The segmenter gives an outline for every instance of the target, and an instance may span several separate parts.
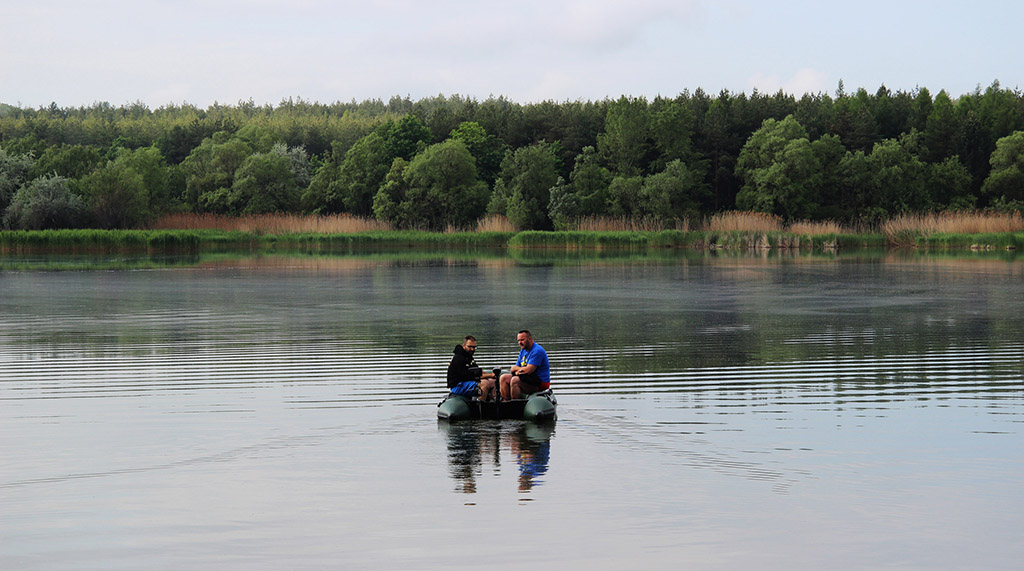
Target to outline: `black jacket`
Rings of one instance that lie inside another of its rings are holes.
[[[465,350],[461,344],[455,347],[453,356],[449,364],[447,374],[447,384],[448,388],[452,388],[462,382],[469,381],[479,381],[482,371],[475,362],[473,354]]]

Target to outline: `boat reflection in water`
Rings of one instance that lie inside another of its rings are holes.
[[[550,454],[550,441],[555,429],[555,422],[538,423],[527,421],[482,421],[450,423],[439,419],[438,427],[446,436],[450,474],[456,483],[455,491],[470,494],[477,493],[478,480],[488,466],[496,476],[501,474],[501,462],[510,458],[516,462],[518,473],[518,492],[527,494],[532,488],[541,484],[548,469]]]

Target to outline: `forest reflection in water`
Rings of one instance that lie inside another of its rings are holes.
[[[1008,568],[1021,559],[1024,491],[1024,262],[1006,254],[928,255],[905,253],[711,255],[671,251],[645,255],[476,252],[218,255],[172,260],[0,259],[0,426],[6,460],[0,469],[0,566],[7,568],[246,566],[451,567],[451,549],[471,563],[486,555],[511,567],[540,564],[673,568],[938,566]],[[435,414],[451,349],[469,332],[478,337],[480,364],[507,368],[515,357],[515,331],[528,327],[550,354],[560,419],[549,427],[514,421],[438,424]],[[497,524],[525,530],[540,520],[556,549],[540,556],[510,546],[463,539]]]

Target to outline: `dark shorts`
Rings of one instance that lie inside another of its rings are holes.
[[[517,375],[522,383],[526,384],[539,389],[543,384],[543,380],[535,373],[530,373],[528,374],[519,374]]]

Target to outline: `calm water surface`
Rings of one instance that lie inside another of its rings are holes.
[[[526,262],[495,256],[425,258],[324,256],[197,260],[170,269],[62,271],[0,270],[0,569],[366,568],[383,569],[496,567],[689,568],[1019,568],[1024,551],[1024,264],[1015,260],[865,257],[834,259],[703,258]],[[507,369],[515,358],[515,331],[529,327],[551,357],[560,418],[549,427],[512,421],[443,425],[434,417],[450,352],[467,332],[479,338],[478,362]]]

